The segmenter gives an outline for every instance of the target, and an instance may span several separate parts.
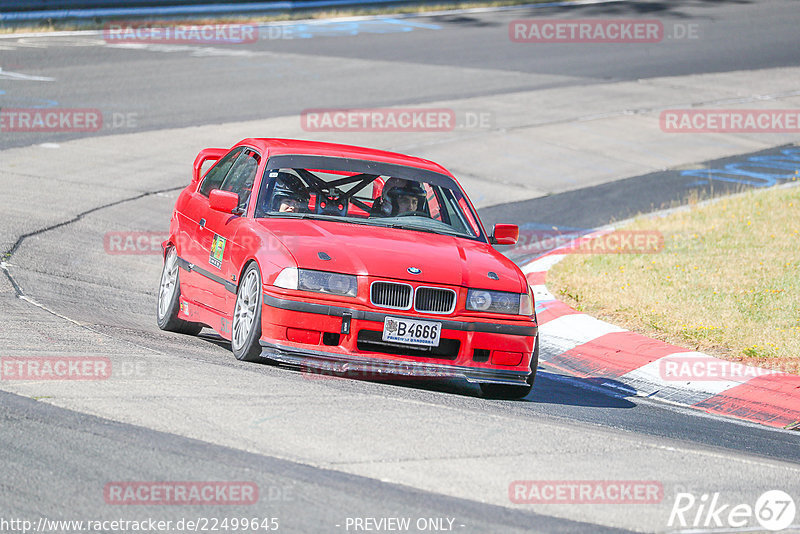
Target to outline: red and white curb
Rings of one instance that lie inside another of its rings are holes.
[[[563,251],[568,245],[552,251],[521,267],[534,293],[540,334],[540,362],[576,377],[600,379],[602,385],[626,394],[657,399],[698,409],[710,413],[728,416],[779,428],[800,428],[800,376],[724,361],[703,353],[695,352],[632,332],[577,311],[555,298],[544,285],[547,271],[566,256]],[[611,230],[606,229],[582,236],[579,240],[589,239]]]

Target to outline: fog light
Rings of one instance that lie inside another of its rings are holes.
[[[321,331],[293,328],[287,328],[287,340],[297,343],[318,345],[320,343]]]
[[[513,366],[519,365],[521,363],[523,354],[519,352],[500,351],[494,350],[491,355],[491,363],[496,365]]]

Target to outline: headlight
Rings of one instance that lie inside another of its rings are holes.
[[[276,278],[273,285],[279,287],[286,289],[292,289],[296,290],[298,286],[298,269],[293,267],[288,268],[284,268]]]
[[[519,315],[530,316],[534,315],[534,301],[530,288],[526,294],[521,294],[520,306],[519,311]]]
[[[529,293],[523,294],[515,293],[473,289],[468,290],[466,309],[476,311],[507,314],[512,315],[532,315],[532,300]]]
[[[275,286],[290,289],[318,292],[353,297],[357,296],[357,277],[352,275],[294,268],[286,268],[279,274],[274,283]]]

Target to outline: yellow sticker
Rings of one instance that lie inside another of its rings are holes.
[[[209,257],[209,263],[216,268],[221,269],[222,260],[226,243],[226,239],[216,234],[215,233],[212,243],[211,249],[211,253]]]

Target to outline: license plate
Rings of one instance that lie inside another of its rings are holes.
[[[439,345],[441,330],[441,323],[404,318],[390,317],[385,317],[382,340],[385,341],[419,346],[438,347]]]

